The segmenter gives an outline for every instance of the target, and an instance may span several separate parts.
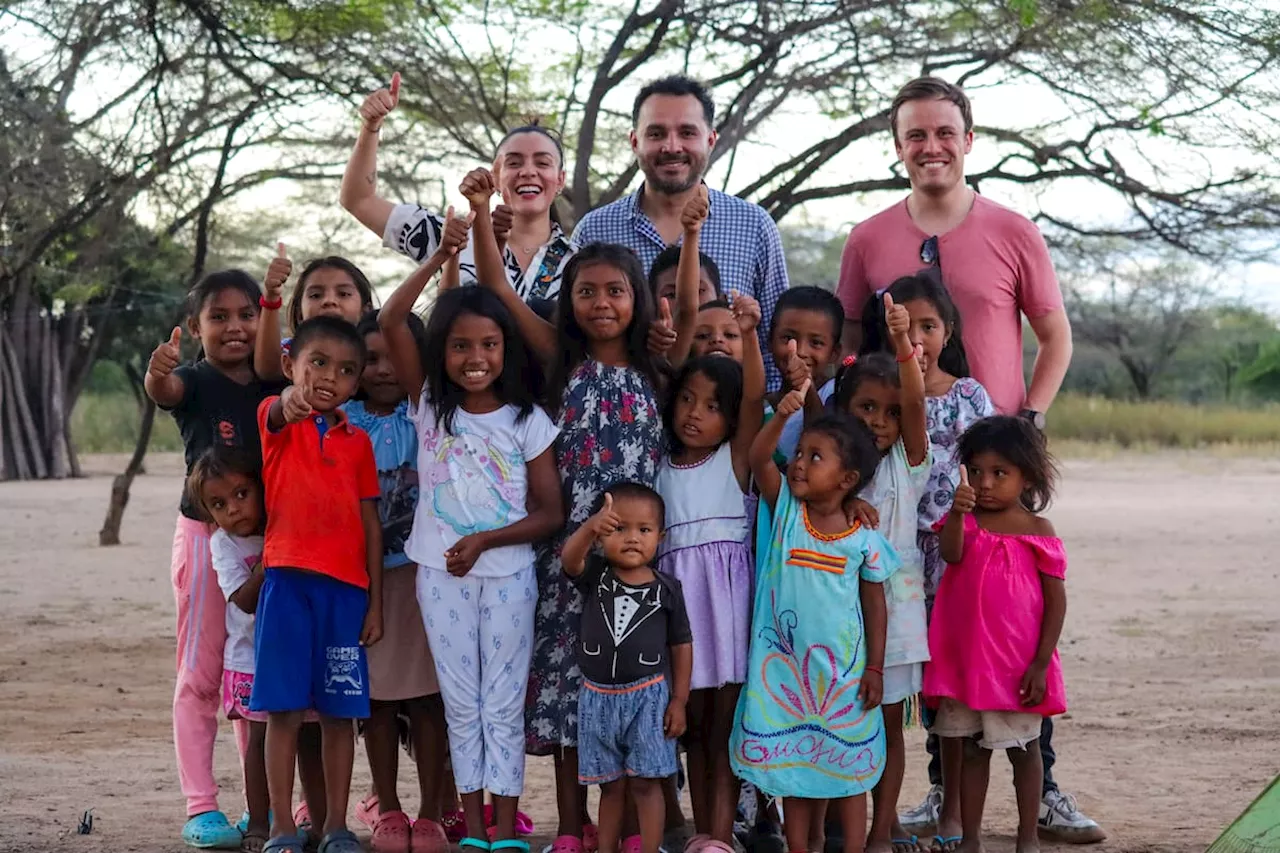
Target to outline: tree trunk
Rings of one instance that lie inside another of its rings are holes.
[[[79,468],[71,444],[68,423],[63,347],[59,345],[58,323],[33,297],[29,275],[0,279],[0,294],[9,291],[12,295],[7,304],[0,304],[0,475],[6,480],[60,478]]]
[[[138,437],[133,454],[123,473],[115,477],[113,481],[109,505],[104,524],[98,536],[101,547],[120,544],[120,530],[125,510],[129,499],[132,482],[141,470],[153,428],[157,409],[156,404],[148,396],[143,408]]]

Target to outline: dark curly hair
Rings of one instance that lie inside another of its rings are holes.
[[[406,319],[408,327],[416,342],[421,363],[426,364],[426,336],[425,325],[418,315],[411,312]],[[362,340],[375,333],[382,334],[382,330],[378,324],[379,309],[375,309],[364,314],[361,319],[356,325],[356,331]],[[352,398],[360,401],[367,398],[361,387]],[[403,389],[407,392],[411,389]]]
[[[709,355],[692,359],[684,363],[671,384],[663,412],[663,421],[669,453],[677,453],[685,449],[675,430],[677,401],[684,386],[694,374],[702,374],[714,385],[716,402],[726,422],[726,440],[732,439],[737,430],[743,394],[743,371],[741,365],[732,359],[717,355]]]
[[[847,470],[855,472],[859,477],[849,494],[856,494],[871,481],[882,457],[871,432],[861,421],[844,411],[828,412],[804,426],[803,433],[815,432],[830,437],[836,444],[842,466]]]
[[[1021,472],[1026,483],[1020,502],[1029,512],[1036,513],[1044,511],[1052,501],[1054,486],[1058,476],[1057,464],[1048,449],[1044,435],[1028,419],[1012,416],[992,416],[976,422],[961,436],[958,446],[961,463],[968,466],[977,454],[990,452],[1000,456]]]

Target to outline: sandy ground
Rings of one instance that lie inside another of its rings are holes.
[[[1071,551],[1069,614],[1062,649],[1073,709],[1058,727],[1059,780],[1112,834],[1102,851],[1202,851],[1280,768],[1274,729],[1280,714],[1280,642],[1275,605],[1280,587],[1273,547],[1280,539],[1280,461],[1179,456],[1122,457],[1070,464],[1052,518]],[[89,459],[93,477],[78,481],[0,485],[0,851],[179,851],[183,809],[172,758],[170,715],[173,658],[173,604],[167,565],[181,460],[158,456],[134,488],[120,547],[99,549],[97,537],[117,459]],[[992,852],[1010,850],[1014,810],[1007,766],[998,761],[987,816]],[[546,830],[555,809],[547,760],[531,765],[526,807]],[[239,813],[238,767],[229,725],[223,730],[217,761],[225,811]],[[926,787],[920,734],[914,731],[904,801],[916,802]],[[89,807],[97,817],[92,835],[76,835],[77,819]],[[355,783],[362,791],[369,777],[358,757]],[[411,773],[401,783],[406,795],[416,789]]]

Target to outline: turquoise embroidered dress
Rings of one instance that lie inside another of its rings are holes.
[[[730,744],[732,769],[738,777],[773,796],[821,799],[852,796],[871,790],[883,773],[885,742],[881,709],[864,710],[858,698],[866,656],[859,581],[882,583],[900,567],[895,551],[879,533],[857,526],[842,534],[824,535],[810,527],[804,505],[792,496],[785,480],[781,485],[766,542],[758,560],[747,678],[737,706]]]

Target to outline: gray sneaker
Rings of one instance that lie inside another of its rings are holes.
[[[1075,844],[1097,843],[1106,839],[1106,833],[1098,824],[1080,811],[1076,799],[1072,795],[1056,791],[1051,791],[1042,798],[1039,811],[1038,830],[1041,835],[1060,842]]]
[[[932,831],[936,826],[942,804],[942,788],[939,784],[930,788],[923,801],[916,807],[908,811],[899,814],[899,819],[904,829],[917,833],[924,831]]]

